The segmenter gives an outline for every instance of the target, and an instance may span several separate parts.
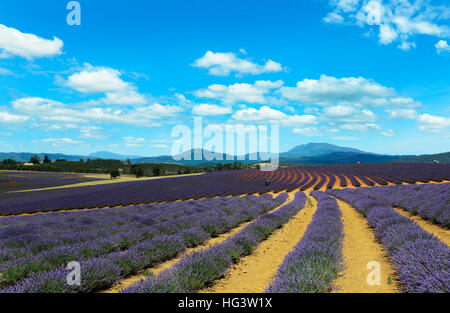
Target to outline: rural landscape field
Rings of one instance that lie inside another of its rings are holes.
[[[286,307],[306,308],[306,299],[312,300],[314,309],[325,303],[336,307],[344,298],[363,293],[369,299],[360,310],[373,305],[393,309],[381,296],[428,303],[447,298],[450,292],[450,10],[449,0],[226,0],[129,0],[29,1],[0,1],[0,299],[15,305],[45,299],[47,308],[58,297],[87,306],[74,298],[117,299],[128,305],[140,299],[151,309],[158,307],[186,312],[223,311],[271,311]],[[423,300],[432,293],[433,301]]]
[[[0,202],[1,274],[1,292],[9,293],[86,292],[128,293],[205,292],[253,293],[266,292],[296,293],[357,292],[450,292],[450,164],[405,163],[290,167],[268,172],[257,170],[238,170],[183,177],[101,184],[21,192]],[[14,186],[12,179],[58,185],[65,180],[72,184],[84,178],[74,176],[70,179],[38,173],[1,172],[1,183],[5,186]],[[67,262],[78,260],[83,270],[82,284],[73,286],[67,285]],[[380,268],[379,282],[367,282],[371,263],[376,262]],[[268,179],[272,182],[268,187],[263,184]]]

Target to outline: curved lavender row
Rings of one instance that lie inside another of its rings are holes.
[[[285,258],[280,266],[274,279],[265,292],[272,293],[322,293],[331,291],[331,282],[336,279],[341,269],[342,258],[343,232],[343,225],[341,219],[341,213],[336,200],[323,192],[318,191],[314,191],[310,193],[319,201],[317,209],[312,221],[302,238],[293,250]]]
[[[306,202],[306,195],[302,192],[298,192],[292,202],[271,213],[264,214],[257,220],[245,228],[239,233],[223,242],[208,249],[193,253],[185,257],[170,269],[164,271],[157,276],[151,276],[121,291],[125,293],[165,293],[169,292],[182,293],[191,293],[206,287],[214,281],[222,277],[231,265],[238,262],[240,258],[249,254],[255,249],[259,242],[264,240],[277,229],[278,229],[303,208]]]
[[[61,288],[65,291],[80,291],[87,292],[108,287],[114,282],[122,277],[126,277],[142,269],[154,266],[162,262],[172,258],[183,252],[189,247],[193,247],[201,244],[212,236],[227,232],[231,229],[264,213],[286,201],[288,195],[284,194],[269,202],[264,200],[249,208],[239,209],[223,208],[217,209],[218,214],[198,216],[189,223],[185,221],[176,222],[170,225],[172,235],[161,235],[142,242],[124,251],[104,254],[99,257],[90,258],[77,254],[79,247],[75,246],[74,249],[62,249],[54,253],[48,253],[36,257],[32,260],[27,260],[20,264],[35,272],[29,277],[0,291],[9,293],[26,292],[53,292],[45,289],[46,284],[53,280],[55,272],[62,278],[56,282],[57,286],[52,290],[56,292]],[[83,283],[87,283],[81,290],[63,286],[66,280],[60,280],[68,273],[63,267],[57,267],[58,263],[63,264],[73,260],[80,261],[82,268],[92,268],[93,272],[83,270]],[[95,264],[107,262],[111,262],[109,267],[118,270],[108,278],[108,285],[104,283],[101,274],[103,269],[95,269]],[[8,272],[3,272],[3,279],[8,277]],[[17,266],[12,274],[17,276]],[[46,257],[52,259],[51,263]],[[48,270],[40,275],[43,270]]]
[[[41,191],[28,192],[16,198],[1,200],[0,205],[0,215],[8,215],[46,211],[54,211],[66,209],[91,208],[132,205],[137,204],[178,200],[198,199],[208,197],[269,192],[279,185],[275,184],[264,186],[264,180],[256,180],[251,183],[246,183],[239,179],[239,171],[230,171],[228,172],[216,172],[193,176],[160,179],[117,183],[91,186]]]
[[[450,228],[450,183],[446,183],[442,184],[405,185],[383,187],[378,187],[362,189],[359,192],[364,195],[374,199],[385,201],[391,206],[403,208],[413,214],[418,215],[437,224]]]
[[[326,192],[331,194],[351,204],[361,213],[366,216],[368,222],[375,230],[376,237],[387,250],[392,260],[400,282],[406,292],[421,293],[427,293],[450,292],[450,248],[440,240],[424,230],[413,221],[399,214],[382,202],[375,201],[359,194],[358,191],[346,189],[344,190],[330,190]]]

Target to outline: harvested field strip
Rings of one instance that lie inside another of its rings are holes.
[[[215,238],[212,238],[205,243],[197,247],[188,249],[180,256],[176,258],[170,260],[161,264],[156,267],[145,270],[138,274],[134,276],[125,279],[119,282],[111,288],[102,293],[118,293],[122,289],[124,289],[146,278],[149,274],[157,275],[161,272],[172,267],[175,264],[181,260],[184,256],[200,250],[208,249],[210,247],[223,242],[227,239],[234,236],[241,231],[247,226],[254,221],[250,221],[242,224],[239,226],[233,229],[229,233],[222,234]],[[267,213],[274,212],[284,205],[288,204],[294,200],[294,193],[290,193],[287,201]]]
[[[394,207],[393,209],[400,214],[414,221],[415,222],[422,228],[426,231],[434,235],[449,246],[450,248],[450,230],[444,228],[427,220],[424,219],[417,215],[414,215],[403,209],[397,208]]]
[[[395,284],[395,273],[390,264],[387,254],[380,244],[376,240],[373,231],[369,226],[365,218],[347,203],[340,200],[337,200],[342,213],[342,217],[344,228],[344,242],[342,254],[343,254],[345,268],[333,284],[338,289],[334,292],[343,293],[389,293],[398,292],[398,288]],[[366,280],[370,272],[367,268],[369,262],[375,262],[380,263],[381,285],[369,285]],[[390,276],[390,284],[387,282]]]
[[[226,274],[224,278],[216,282],[212,287],[202,290],[203,293],[258,293],[263,292],[269,285],[276,273],[285,256],[291,251],[302,237],[308,226],[316,210],[317,202],[314,198],[309,197],[307,205],[280,229],[276,231],[256,248],[252,254],[243,258]]]

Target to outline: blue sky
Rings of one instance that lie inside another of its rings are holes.
[[[406,154],[438,153],[450,150],[450,6],[447,1],[379,0],[251,1],[101,1],[97,0],[81,1],[81,26],[69,26],[66,21],[68,0],[26,1],[0,2],[0,151],[53,152],[84,154],[104,150],[125,154],[152,155],[170,154],[172,142],[171,131],[176,124],[192,125],[194,116],[201,116],[205,124],[232,125],[264,125],[272,123],[280,124],[280,150],[284,151],[302,143],[327,142],[379,153]]]

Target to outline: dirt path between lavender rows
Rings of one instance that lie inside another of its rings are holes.
[[[223,242],[227,239],[235,235],[256,220],[252,220],[251,222],[244,223],[228,232],[229,233],[222,234],[215,238],[212,238],[203,244],[197,247],[188,249],[178,257],[167,261],[155,267],[143,270],[138,274],[122,280],[117,283],[111,288],[101,292],[104,293],[118,293],[122,288],[126,288],[146,278],[150,274],[157,275],[161,272],[172,267],[172,266],[178,262],[185,256],[194,252],[207,249],[210,247]],[[270,213],[275,211],[294,200],[294,193],[290,193],[288,199],[284,203],[268,212]],[[274,198],[279,194],[272,193]]]
[[[337,200],[342,213],[342,218],[344,229],[344,239],[342,252],[344,259],[344,263],[345,269],[341,272],[339,277],[333,282],[333,286],[338,289],[333,292],[342,293],[394,293],[399,291],[395,278],[395,273],[390,264],[387,254],[381,245],[376,240],[373,231],[370,227],[365,218],[346,202]],[[381,285],[368,285],[367,278],[372,269],[367,269],[368,263],[375,261],[380,265]],[[390,283],[388,281],[390,276]]]
[[[413,215],[407,211],[399,208],[393,208],[395,211],[404,216],[412,220],[418,224],[421,228],[439,238],[439,239],[445,243],[450,247],[450,230],[444,228],[438,225],[424,219],[417,215]]]
[[[285,257],[296,245],[299,242],[311,221],[317,207],[317,201],[310,196],[307,205],[280,229],[275,231],[272,235],[260,244],[252,254],[243,258],[235,265],[231,268],[224,278],[217,281],[212,287],[202,290],[201,293],[261,293],[267,288],[277,272],[279,266]]]

